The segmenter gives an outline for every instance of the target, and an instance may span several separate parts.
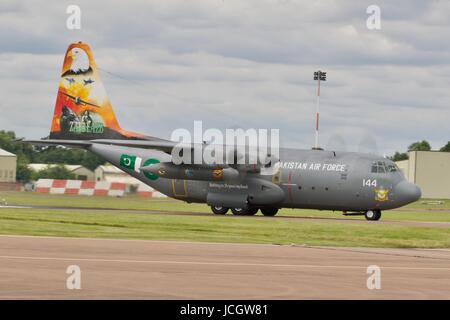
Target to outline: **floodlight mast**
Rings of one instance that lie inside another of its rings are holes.
[[[324,72],[320,70],[314,72],[314,78],[317,82],[317,90],[316,111],[316,118],[315,139],[315,145],[313,149],[320,149],[319,144],[319,124],[320,96],[320,82],[322,81],[326,81],[326,72]]]

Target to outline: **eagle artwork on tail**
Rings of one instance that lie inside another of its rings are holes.
[[[64,59],[52,123],[50,135],[50,139],[81,139],[85,140],[106,138],[121,139],[128,139],[145,140],[149,138],[144,135],[128,132],[120,127],[112,109],[112,107],[106,93],[95,63],[91,50],[87,44],[78,42],[70,45],[67,51]]]

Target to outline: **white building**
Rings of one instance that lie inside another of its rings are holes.
[[[141,182],[120,169],[114,166],[110,165],[100,165],[95,169],[94,173],[95,177],[95,181],[101,181],[116,182],[125,183],[131,185],[139,185]]]
[[[407,180],[418,185],[421,189],[423,198],[443,198],[450,199],[450,152],[424,151],[412,151],[408,153],[410,159],[396,162],[396,163],[405,176]]]
[[[15,182],[16,180],[16,167],[17,159],[16,155],[5,150],[1,149],[0,150],[0,182]]]

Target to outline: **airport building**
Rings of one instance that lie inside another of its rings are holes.
[[[422,198],[432,198],[436,199],[443,198],[450,199],[450,152],[424,151],[412,151],[408,153],[410,159],[396,162],[396,163],[405,176],[407,180],[416,184],[422,189]]]
[[[124,183],[130,185],[138,185],[142,183],[135,178],[127,174],[127,173],[116,167],[111,165],[99,165],[95,170],[95,181],[106,181],[111,182]]]
[[[94,172],[81,165],[64,165],[65,168],[69,171],[75,175],[75,179],[78,180],[92,181],[95,177]],[[56,164],[51,164],[31,163],[33,164],[28,164],[28,168],[36,172],[46,169],[50,167],[56,166]]]
[[[5,150],[1,149],[0,150],[0,182],[8,182],[8,183],[17,181],[16,180],[16,174],[17,156]]]

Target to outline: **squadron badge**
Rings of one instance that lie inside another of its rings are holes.
[[[378,201],[382,202],[390,200],[389,199],[388,195],[389,191],[390,190],[381,188],[379,189],[374,189],[375,193],[375,200]]]
[[[221,169],[214,169],[216,170],[212,170],[212,175],[214,179],[222,179],[223,177],[223,170]]]

